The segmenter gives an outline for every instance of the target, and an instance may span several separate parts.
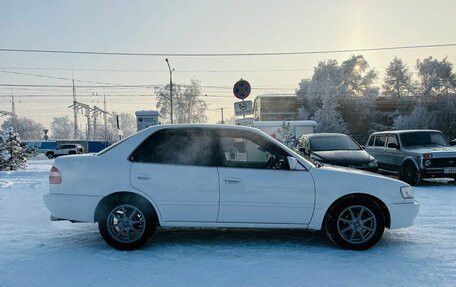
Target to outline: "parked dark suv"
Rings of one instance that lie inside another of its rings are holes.
[[[451,147],[446,139],[440,131],[434,130],[401,130],[399,131],[392,131],[380,132],[371,134],[366,145],[366,150],[376,158],[380,169],[399,173],[400,179],[412,185],[418,185],[422,178],[436,178],[443,177],[456,179],[456,147]]]

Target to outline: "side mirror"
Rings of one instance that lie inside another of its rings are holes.
[[[451,141],[450,142],[450,146],[456,146],[456,139]]]
[[[389,143],[388,145],[388,149],[389,148],[399,149],[399,146],[395,143]]]
[[[367,148],[363,145],[361,145],[361,148],[364,150]]]
[[[290,170],[296,170],[298,164],[297,160],[293,157],[289,156],[287,156],[287,158]]]

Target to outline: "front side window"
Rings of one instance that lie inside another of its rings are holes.
[[[220,138],[220,152],[223,166],[228,167],[246,168],[267,169],[289,169],[286,152],[259,136],[235,133],[229,134],[224,133]]]
[[[140,145],[130,157],[130,160],[134,162],[186,165],[211,166],[216,166],[216,159],[214,151],[214,138],[211,131],[200,129],[189,130],[177,129],[160,130],[153,134]]]
[[[395,145],[399,146],[396,135],[388,135],[388,139],[387,143],[388,145],[391,144],[397,144]]]

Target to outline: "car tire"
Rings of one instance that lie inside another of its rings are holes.
[[[69,151],[68,155],[69,153],[69,155],[73,155],[77,153],[74,151]]]
[[[133,196],[124,196],[119,198],[114,198],[107,206],[106,210],[102,215],[98,224],[100,234],[107,244],[115,248],[121,250],[132,250],[137,249],[144,245],[151,237],[156,230],[157,222],[155,218],[155,213],[151,204],[144,199]]]
[[[421,180],[421,175],[414,165],[410,163],[406,163],[403,168],[402,171],[400,179],[409,184],[413,186],[419,185]]]
[[[343,249],[360,250],[365,250],[370,248],[376,244],[382,237],[385,227],[385,219],[381,209],[375,201],[362,197],[352,197],[341,201],[335,205],[329,213],[326,220],[326,232],[329,239],[334,243]]]
[[[46,157],[50,159],[54,158],[54,154],[52,152],[48,152],[47,154],[46,152]]]

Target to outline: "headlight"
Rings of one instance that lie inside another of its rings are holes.
[[[403,198],[405,199],[409,199],[414,198],[414,192],[412,188],[413,187],[407,186],[403,186],[405,187],[401,187],[400,190]]]
[[[368,166],[371,167],[377,167],[378,166],[378,162],[375,160],[370,162],[369,162]]]
[[[426,167],[430,167],[432,163],[431,160],[427,159],[429,160],[425,160],[424,163],[424,164]]]

